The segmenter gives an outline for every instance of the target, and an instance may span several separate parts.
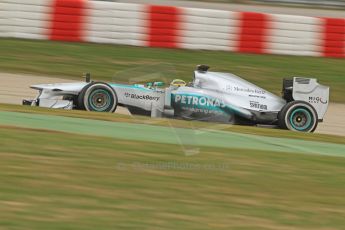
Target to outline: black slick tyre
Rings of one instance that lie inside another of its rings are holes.
[[[286,104],[278,114],[278,124],[280,128],[303,132],[314,132],[317,127],[318,123],[318,116],[316,111],[313,106],[306,102],[302,101],[293,101]]]
[[[111,113],[115,111],[117,106],[118,100],[116,93],[113,88],[109,85],[105,83],[99,82],[92,82],[84,87],[78,96],[77,101],[77,108],[82,110],[102,112],[111,112]]]

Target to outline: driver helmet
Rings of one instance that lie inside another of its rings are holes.
[[[174,79],[170,84],[170,86],[178,87],[185,86],[186,86],[186,82],[184,80],[178,79]]]

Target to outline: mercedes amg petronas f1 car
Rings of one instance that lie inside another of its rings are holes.
[[[248,124],[252,125],[261,124],[275,125],[281,128],[305,132],[314,132],[319,122],[323,121],[329,102],[329,87],[318,84],[316,79],[311,78],[297,77],[283,80],[282,97],[277,96],[231,73],[210,72],[208,66],[200,64],[194,72],[193,81],[187,84],[182,80],[177,79],[165,88],[163,82],[150,82],[146,84],[125,84],[98,82],[91,81],[88,74],[86,82],[34,85],[30,87],[39,91],[37,98],[33,100],[23,100],[24,105],[38,106],[52,108],[75,109],[103,112],[114,112],[118,105],[125,106],[133,114],[147,115],[153,117],[165,117],[189,119],[237,124]]]

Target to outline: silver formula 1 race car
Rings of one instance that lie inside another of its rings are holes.
[[[34,85],[30,87],[37,90],[39,94],[35,100],[23,100],[24,105],[38,106],[52,108],[75,109],[104,112],[114,112],[118,105],[125,106],[133,114],[147,115],[153,117],[168,117],[240,124],[247,124],[254,125],[258,124],[275,125],[281,128],[305,132],[312,132],[316,129],[318,122],[322,122],[329,103],[329,87],[318,84],[316,79],[311,78],[297,77],[283,80],[282,97],[277,96],[233,74],[208,71],[209,67],[205,65],[199,65],[194,72],[193,80],[188,85],[182,80],[176,79],[167,87],[163,87],[163,82],[150,82],[146,84],[125,84],[96,82],[90,81],[90,74],[84,82]]]

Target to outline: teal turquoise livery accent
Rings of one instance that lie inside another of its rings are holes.
[[[113,102],[113,100],[110,94],[106,90],[100,89],[98,89],[91,93],[91,94],[88,100],[91,107],[93,109],[96,111],[105,111]],[[107,97],[105,98],[106,103],[100,107],[100,106],[95,105],[93,99],[96,94],[102,94]]]
[[[292,114],[290,116],[290,122],[293,128],[299,131],[302,131],[308,128],[309,128],[312,123],[312,117],[310,113],[310,112],[305,109],[301,108],[299,108],[292,112]],[[306,115],[307,122],[301,127],[296,126],[295,122],[294,121],[294,117],[296,113],[304,113],[302,114]]]
[[[172,94],[171,101],[172,99],[172,104],[177,105],[181,107],[197,109],[202,110],[201,112],[204,110],[212,111],[216,111],[226,113],[230,111],[231,112],[238,112],[236,108],[233,107],[228,105],[221,99],[216,98],[202,95],[198,94],[185,93],[181,94]]]

